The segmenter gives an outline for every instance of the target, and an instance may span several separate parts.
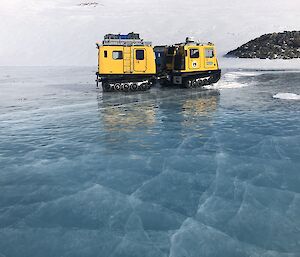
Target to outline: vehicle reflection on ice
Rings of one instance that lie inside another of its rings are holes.
[[[143,128],[146,129],[154,125],[155,125],[155,110],[153,105],[145,105],[141,103],[134,103],[129,106],[115,106],[108,108],[104,109],[102,113],[102,120],[104,128],[107,131],[114,132],[118,132],[122,131],[127,132],[132,132]]]
[[[154,102],[148,102],[143,99],[141,95],[137,94],[127,94],[129,95],[121,94],[110,94],[112,95],[105,94],[102,98],[98,97],[98,103],[100,114],[101,121],[102,125],[107,132],[133,132],[137,130],[150,128],[151,126],[155,125],[156,121],[156,107]]]
[[[143,150],[148,149],[156,151],[161,148],[174,147],[186,136],[193,135],[197,137],[202,137],[214,116],[212,114],[217,110],[219,98],[219,92],[211,90],[189,90],[176,89],[172,90],[152,90],[150,92],[139,94],[103,94],[98,96],[98,105],[101,129],[104,133],[100,136],[108,149],[124,149],[129,150],[135,148]]]
[[[209,95],[203,96],[201,97],[197,96],[191,97],[184,102],[182,106],[182,115],[184,119],[182,123],[183,126],[188,127],[193,127],[198,125],[202,123],[200,118],[209,118],[217,109],[219,99],[219,95],[217,94],[211,94]]]
[[[147,97],[140,94],[106,94],[98,96],[98,104],[101,129],[105,134],[101,136],[109,149],[121,149],[126,148],[128,151],[134,145],[141,148],[147,148],[152,144],[147,144],[143,135],[146,134],[151,134],[151,132],[157,123],[156,118],[157,106],[155,106],[155,102],[150,101],[146,101]]]

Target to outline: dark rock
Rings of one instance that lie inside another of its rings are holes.
[[[229,52],[224,56],[228,57],[249,58],[272,59],[285,59],[300,58],[300,31],[285,31],[281,33],[275,33],[265,34],[255,39],[250,41],[234,50]]]

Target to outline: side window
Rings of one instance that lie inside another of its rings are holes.
[[[123,52],[121,51],[113,51],[112,56],[114,60],[118,60],[123,59]]]
[[[190,49],[190,57],[193,58],[199,58],[200,54],[199,56],[199,49]]]
[[[136,59],[139,60],[144,60],[144,50],[136,50]]]
[[[107,54],[107,50],[105,50],[104,52],[104,56],[106,59],[108,55]]]
[[[214,56],[214,50],[211,48],[206,48],[205,51],[205,57],[208,58],[213,58]]]

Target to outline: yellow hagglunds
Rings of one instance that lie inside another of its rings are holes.
[[[220,79],[221,71],[218,66],[218,62],[216,57],[215,46],[211,43],[201,43],[196,41],[191,38],[186,38],[186,42],[167,46],[168,45],[152,47],[152,43],[139,38],[139,34],[134,33],[130,33],[126,35],[119,35],[111,34],[105,35],[102,44],[97,43],[98,51],[98,60],[97,83],[102,82],[103,91],[131,91],[146,90],[150,89],[153,83],[157,80],[163,85],[167,86],[176,84],[188,88],[206,85],[217,82]]]

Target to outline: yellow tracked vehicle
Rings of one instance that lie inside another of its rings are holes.
[[[109,34],[105,35],[102,44],[97,43],[98,51],[98,60],[97,83],[102,82],[103,91],[128,91],[149,90],[155,79],[156,73],[155,58],[154,51],[151,42],[147,42],[142,39],[140,39],[139,34],[134,33],[130,33],[126,35],[119,35]]]
[[[215,83],[220,79],[221,71],[219,68],[215,50],[215,46],[211,43],[202,43],[194,41],[192,38],[186,38],[186,42],[164,47],[160,46],[154,48],[157,58],[156,62],[159,64],[157,72],[160,78],[160,83],[163,85],[170,85],[174,84],[183,86],[189,88],[201,86]]]
[[[147,42],[140,38],[138,33],[130,33],[126,35],[114,34],[107,34],[101,44],[97,42],[98,55],[97,88],[100,81],[104,92],[115,91],[132,91],[149,90],[157,79],[162,85],[179,85],[188,88],[199,87],[217,82],[220,78],[221,74],[216,55],[215,46],[211,43],[201,43],[196,41],[191,38],[186,38],[186,42],[167,46],[157,46],[153,48],[151,42]]]

